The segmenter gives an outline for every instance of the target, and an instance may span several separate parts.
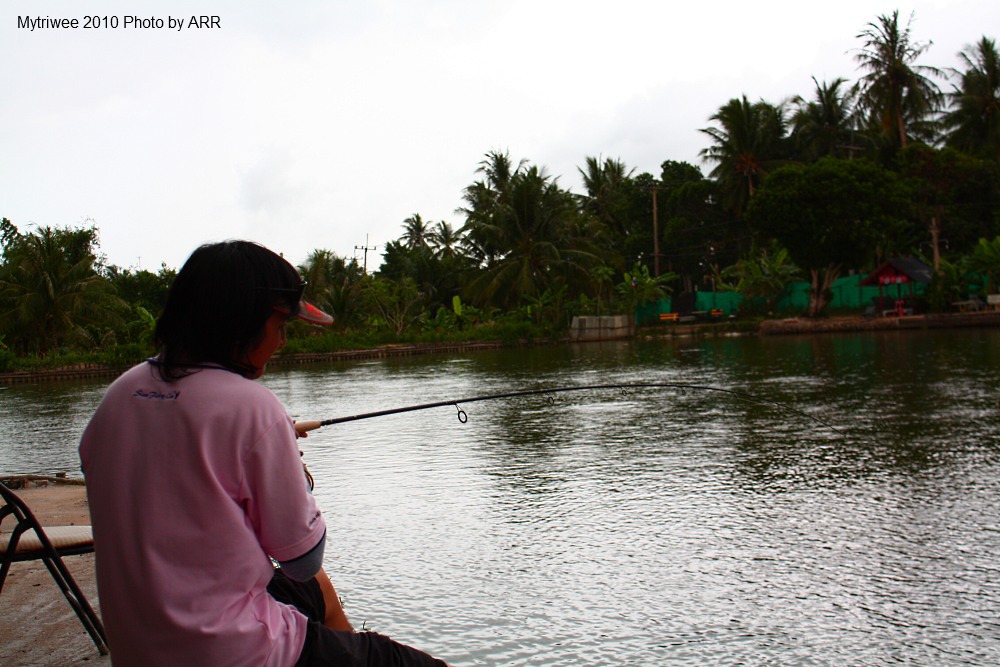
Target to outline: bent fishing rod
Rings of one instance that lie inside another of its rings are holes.
[[[666,382],[638,382],[636,383],[615,383],[565,386],[524,390],[439,401],[388,409],[329,419],[296,421],[295,428],[300,434],[326,426],[390,415],[450,406],[456,408],[459,421],[464,424],[468,421],[468,415],[460,405],[476,402],[514,398],[538,395],[545,395],[554,400],[553,395],[559,393],[602,390],[616,390],[622,395],[627,395],[631,390],[646,389],[673,389],[683,393],[689,390],[712,392],[728,395],[747,402],[773,406],[800,416],[824,427],[846,438],[846,433],[824,420],[816,417],[785,403],[746,392],[716,386]]]

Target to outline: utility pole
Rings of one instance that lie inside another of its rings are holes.
[[[932,239],[933,251],[933,267],[936,273],[940,275],[941,274],[940,263],[940,230],[938,223],[938,216],[932,214],[931,218],[930,229]]]
[[[363,269],[364,273],[367,273],[367,254],[369,250],[375,250],[378,246],[368,246],[368,236],[366,233],[366,240],[364,246],[354,246],[355,251],[362,250],[363,252]]]
[[[657,196],[658,192],[667,190],[667,186],[649,186],[649,190],[652,192],[653,214],[653,243],[654,265],[654,277],[660,276],[660,255],[659,242],[658,219],[658,207]]]

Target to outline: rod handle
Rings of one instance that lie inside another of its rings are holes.
[[[301,434],[321,427],[321,421],[317,420],[305,420],[301,421],[296,421],[294,425],[296,431]]]

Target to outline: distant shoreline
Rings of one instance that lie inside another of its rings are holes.
[[[343,350],[321,353],[304,353],[274,356],[268,363],[269,366],[285,366],[347,360],[398,357],[449,352],[459,352],[494,349],[513,346],[499,341],[475,341],[469,342],[414,344],[392,344],[370,348]],[[114,367],[93,363],[84,363],[60,368],[0,373],[0,386],[16,384],[35,383],[46,381],[73,380],[107,377],[117,377],[131,366]]]
[[[681,324],[671,323],[642,327],[634,337],[644,339],[709,336],[733,333],[752,335],[781,335],[918,330],[956,328],[1000,327],[1000,311],[981,311],[969,313],[934,314],[894,317],[864,318],[859,316],[820,318],[792,318],[765,320],[752,327],[746,326],[735,330],[728,322],[701,324]],[[610,340],[606,339],[571,341],[567,338],[536,342],[506,343],[497,340],[468,342],[392,344],[370,348],[343,350],[321,353],[305,353],[276,356],[268,363],[272,366],[285,366],[351,360],[402,357],[418,355],[500,349],[510,347],[537,345],[574,344],[585,344]],[[89,363],[62,368],[0,373],[0,385],[29,384],[52,381],[115,377],[125,371],[128,367],[112,367]],[[628,336],[614,340],[628,340]]]
[[[965,313],[931,314],[894,317],[878,317],[870,318],[858,317],[811,319],[797,318],[766,320],[759,325],[758,332],[762,335],[880,331],[942,329],[947,328],[975,328],[1000,326],[1000,311],[979,311]]]

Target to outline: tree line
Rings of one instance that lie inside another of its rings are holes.
[[[857,79],[814,80],[814,91],[775,102],[738,96],[723,104],[702,129],[707,145],[700,153],[710,172],[685,162],[663,161],[659,174],[637,173],[619,159],[587,156],[579,169],[585,192],[572,193],[544,168],[495,149],[487,152],[462,196],[460,227],[414,214],[402,221],[402,235],[384,246],[382,266],[370,275],[356,261],[319,248],[298,267],[308,282],[308,297],[337,317],[334,331],[325,335],[297,328],[288,346],[293,351],[392,341],[551,335],[564,331],[572,315],[629,311],[637,305],[705,290],[742,291],[749,309],[799,279],[811,283],[808,316],[825,314],[833,281],[848,272],[868,272],[890,257],[919,257],[935,268],[927,308],[942,309],[971,289],[990,291],[1000,271],[1000,64],[994,39],[985,36],[959,53],[957,68],[939,68],[922,63],[930,43],[917,41],[896,11],[865,25],[857,36]],[[45,356],[55,351],[111,349],[127,356],[147,352],[152,325],[175,272],[164,265],[157,273],[107,265],[101,256],[96,225],[22,231],[5,219],[0,226],[3,255],[0,265],[0,355]]]

